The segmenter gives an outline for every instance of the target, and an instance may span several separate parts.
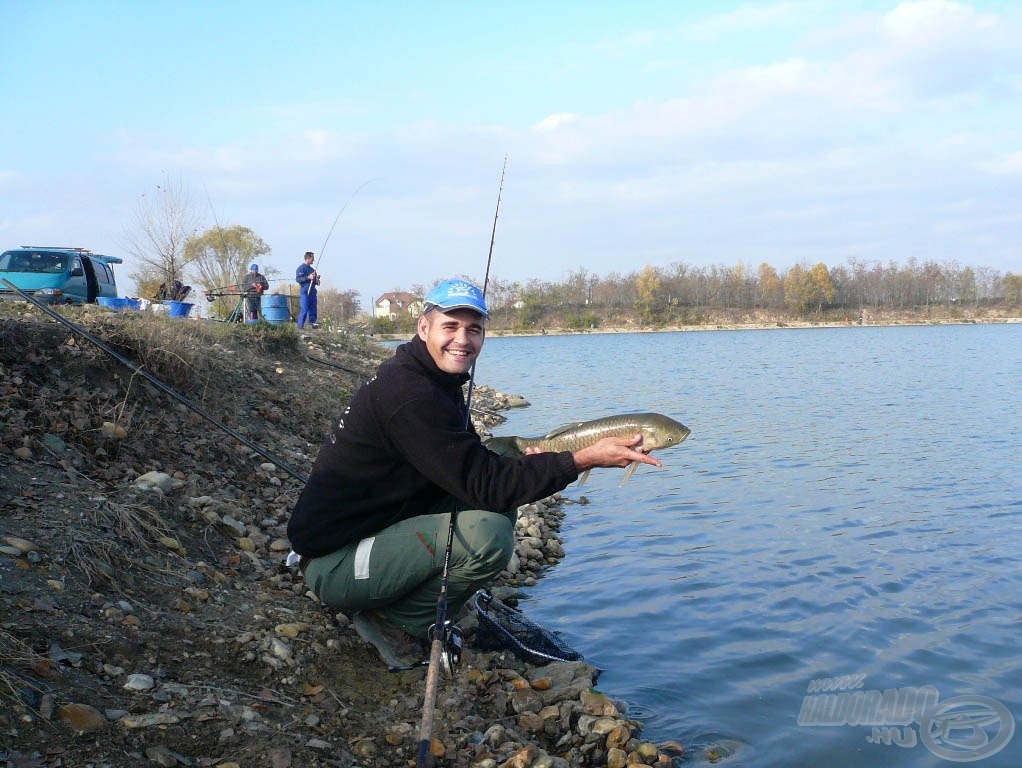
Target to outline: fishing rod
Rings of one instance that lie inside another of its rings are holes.
[[[141,376],[159,389],[204,418],[243,444],[304,484],[308,482],[308,477],[290,466],[244,435],[225,424],[161,380],[124,357],[82,327],[65,318],[48,306],[16,286],[5,278],[0,278],[0,282],[14,290],[23,298],[63,325],[90,342],[135,373]]]
[[[447,637],[450,629],[446,618],[450,563],[456,524],[456,507],[451,512],[435,620],[431,633],[430,651],[416,762],[416,768],[432,768],[432,758],[430,747],[440,666],[445,653],[444,647],[452,638]],[[495,239],[495,234],[507,161],[505,154],[498,194],[482,292],[485,300]],[[469,428],[471,416],[471,403],[475,374],[475,364],[473,360],[466,397],[465,430]],[[445,665],[449,673],[453,675],[455,659],[448,657]],[[460,648],[460,638],[456,639]]]

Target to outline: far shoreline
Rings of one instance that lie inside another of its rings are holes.
[[[877,320],[860,323],[856,321],[796,321],[737,323],[712,323],[655,327],[649,326],[632,327],[626,326],[611,326],[586,329],[548,328],[538,330],[488,329],[487,335],[491,338],[604,335],[724,331],[841,328],[896,327],[909,326],[913,327],[957,325],[1005,325],[1022,323],[1022,317],[985,317],[979,318],[911,320]],[[406,339],[409,334],[375,334],[375,338],[381,341],[397,341]]]

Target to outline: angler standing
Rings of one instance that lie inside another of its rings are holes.
[[[660,466],[660,462],[637,450],[642,435],[608,438],[573,453],[530,450],[521,457],[499,456],[484,447],[470,422],[462,389],[483,346],[488,311],[480,289],[462,280],[447,280],[428,293],[414,336],[378,367],[375,375],[358,390],[322,445],[308,481],[289,519],[288,534],[308,585],[325,604],[354,613],[353,624],[361,637],[375,646],[390,669],[406,669],[423,662],[427,633],[435,618],[452,512],[456,515],[446,594],[453,616],[478,589],[491,585],[513,554],[517,508],[562,490],[592,467],[624,467],[633,461]]]
[[[249,271],[241,283],[246,295],[246,322],[256,322],[259,317],[261,295],[270,288],[266,278],[260,274],[258,265],[254,263],[249,266]]]
[[[312,265],[314,258],[314,252],[305,252],[302,264],[296,269],[296,280],[300,288],[300,307],[297,322],[297,327],[302,329],[307,322],[317,328],[318,306],[317,286],[320,281],[320,277]]]

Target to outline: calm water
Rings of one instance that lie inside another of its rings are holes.
[[[569,505],[563,532],[567,556],[530,593],[525,613],[562,635],[603,672],[599,688],[629,703],[653,740],[675,739],[690,746],[690,764],[707,763],[706,746],[729,755],[720,766],[950,766],[947,755],[983,766],[1022,766],[1022,727],[996,755],[983,742],[1004,740],[1010,719],[1022,719],[1022,542],[1022,436],[1019,425],[1022,376],[1022,325],[818,329],[489,339],[477,371],[477,382],[528,398],[531,408],[513,412],[497,434],[540,434],[562,423],[628,411],[657,410],[676,417],[693,429],[687,443],[659,454],[663,469],[641,468],[620,488],[621,470],[595,470],[585,485],[568,489],[568,498],[588,497],[588,506]],[[799,724],[812,680],[857,674],[853,707],[892,688],[909,711],[923,686],[935,688],[943,718],[925,729],[880,710],[881,725],[822,724]],[[995,712],[991,724],[940,731],[939,723],[968,711]]]

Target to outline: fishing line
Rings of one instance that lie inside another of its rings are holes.
[[[363,182],[351,195],[339,211],[330,228],[319,253],[319,260],[321,265],[326,248],[330,238],[340,218],[348,206],[361,190],[366,186],[372,182],[378,180],[374,178]],[[320,271],[317,267],[317,273]]]
[[[209,194],[205,184],[203,186],[215,223],[224,253],[225,260],[229,265],[231,260],[229,247],[227,243]],[[213,301],[214,298],[223,298],[223,292],[233,295],[236,288],[240,294],[242,286],[241,282],[218,288],[207,289],[205,293],[208,301]],[[218,305],[218,312],[223,313],[223,304]],[[242,295],[240,302],[245,301]]]
[[[430,746],[440,665],[447,631],[447,595],[449,579],[449,570],[456,524],[456,508],[451,512],[435,621],[432,631],[430,653],[416,763],[417,768],[429,768],[432,764]],[[501,176],[483,287],[483,299],[485,303],[485,298],[493,252],[497,222],[507,161],[505,154]],[[466,396],[465,429],[469,428],[471,416],[471,402],[475,373],[475,362],[473,362]],[[448,665],[449,671],[453,674],[453,660]]]
[[[82,327],[72,322],[4,278],[0,278],[0,282],[6,285],[48,315],[84,338],[125,366],[151,383],[159,389],[222,430],[304,484],[308,482],[308,477],[293,468],[244,435],[228,426],[165,383],[118,353]]]

